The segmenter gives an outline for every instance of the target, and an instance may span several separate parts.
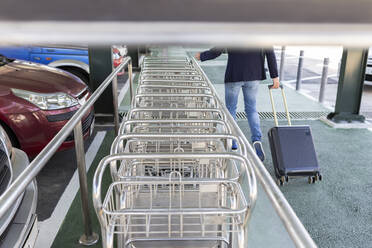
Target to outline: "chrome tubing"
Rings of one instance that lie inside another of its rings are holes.
[[[207,112],[210,115],[216,116],[216,120],[225,120],[225,114],[222,110],[213,108],[205,108],[201,109],[195,108],[191,109],[191,108],[142,108],[133,108],[128,112],[127,119],[127,120],[136,119],[132,116],[135,114],[139,115],[147,112],[158,113],[160,114],[164,112],[170,112],[174,113],[174,115],[178,116],[177,112],[181,112],[188,113],[190,117],[190,119],[196,119],[196,117],[200,119],[206,118],[204,117]],[[176,118],[174,119],[180,119],[178,118],[174,117]]]
[[[222,125],[224,129],[220,132],[223,133],[231,133],[231,129],[230,127],[225,121],[221,120],[205,119],[201,120],[181,119],[158,120],[139,119],[135,119],[133,120],[129,120],[122,122],[122,123],[119,128],[119,135],[127,133],[127,129],[130,128],[130,125],[141,124],[159,124],[163,123],[176,124],[182,124],[180,123],[187,124],[193,124],[197,123],[202,124],[211,124]]]
[[[137,88],[137,94],[150,93],[180,93],[178,94],[186,93],[195,94],[193,93],[200,94],[202,93],[207,94],[211,94],[210,88],[209,87],[201,86],[179,86],[159,85],[139,85]]]
[[[257,198],[257,185],[253,168],[246,157],[246,148],[240,137],[232,135],[230,122],[225,120],[225,114],[218,104],[217,97],[203,77],[185,55],[184,59],[187,63],[174,63],[172,56],[167,58],[167,62],[157,60],[155,56],[152,63],[144,62],[139,79],[139,87],[132,99],[132,108],[119,129],[120,136],[116,137],[111,147],[112,156],[119,155],[123,156],[109,161],[112,183],[106,195],[103,208],[99,210],[101,205],[93,195],[96,212],[101,224],[103,247],[112,247],[114,235],[117,239],[118,248],[139,241],[162,240],[166,241],[189,240],[199,241],[204,240],[223,241],[229,245],[236,245],[240,248],[246,248],[247,241],[245,237],[246,227]],[[244,209],[245,214],[236,212],[242,201],[251,203]],[[234,141],[238,144],[239,150],[233,154],[229,152]],[[248,193],[241,190],[242,179],[248,184]],[[95,173],[94,189],[102,180]],[[204,199],[202,205],[200,196],[206,193],[211,199]],[[160,224],[155,226],[166,229],[154,230],[153,221]],[[197,231],[193,226],[199,224],[202,230]],[[199,222],[189,214],[197,214]],[[164,191],[169,185],[170,191],[164,195]],[[175,217],[181,222],[172,224]],[[189,204],[196,204],[191,212]],[[151,205],[142,205],[143,200]],[[179,201],[173,201],[176,194]],[[145,228],[145,230],[133,230],[137,228]],[[224,186],[218,186],[222,181]],[[158,206],[164,207],[161,211]],[[184,218],[193,218],[185,221]],[[149,61],[148,57],[143,61]]]
[[[311,248],[315,248],[317,246],[311,237],[282,193],[263,164],[258,157],[243,133],[238,126],[222,101],[217,97],[217,101],[219,101],[219,105],[225,113],[226,120],[232,124],[232,129],[236,131],[236,136],[242,137],[244,143],[247,145],[248,157],[252,164],[258,180],[265,191],[273,206],[294,243],[296,247]],[[195,58],[192,58],[193,63],[203,76],[208,83],[214,93],[217,95],[217,91],[207,76],[198,63]]]
[[[120,153],[107,156],[102,159],[99,164],[94,175],[93,182],[93,189],[92,191],[94,207],[101,223],[105,223],[106,221],[103,215],[104,213],[102,207],[103,202],[102,199],[102,178],[105,170],[108,165],[117,160],[124,159],[165,159],[170,157],[170,155],[173,159],[192,158],[210,158],[209,154],[202,153],[196,154],[190,153],[158,154],[126,154]],[[249,164],[250,164],[249,160],[245,157],[234,153],[227,153],[219,153],[217,158],[234,159],[238,160],[244,164],[245,168],[245,172],[248,184],[248,193],[250,201],[249,209],[253,209],[257,195],[257,189],[256,180],[253,169]],[[207,182],[212,182],[217,180],[222,181],[231,182],[227,179],[210,179],[212,180],[203,179]],[[247,211],[245,219],[245,226],[248,222],[249,218],[249,211]],[[198,181],[192,180],[188,180],[182,179],[186,182],[191,184]],[[158,183],[159,180],[153,178],[154,182]],[[130,182],[129,178],[125,182]],[[138,183],[138,181],[133,181],[133,183]],[[164,182],[169,184],[169,181]]]

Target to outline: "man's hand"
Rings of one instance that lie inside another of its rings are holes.
[[[200,53],[197,53],[197,55],[196,53],[194,57],[196,57],[194,58],[200,61]]]
[[[279,87],[280,85],[279,78],[277,77],[272,79],[273,83],[274,84],[270,87],[274,89],[280,88]]]

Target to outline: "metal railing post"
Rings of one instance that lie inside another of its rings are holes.
[[[79,177],[79,181],[81,193],[81,199],[83,216],[84,230],[84,234],[80,237],[79,242],[80,244],[88,246],[95,244],[99,238],[98,234],[93,232],[92,229],[91,219],[89,211],[88,191],[86,171],[85,153],[84,149],[84,145],[81,120],[74,126],[74,133],[75,147],[77,163]]]
[[[118,135],[119,125],[119,121],[118,104],[118,97],[117,88],[118,90],[117,81],[117,76],[116,74],[112,81],[112,85],[113,103],[114,117],[115,135]]]
[[[130,102],[132,102],[134,94],[133,90],[133,86],[132,71],[132,61],[130,61],[128,65],[128,70],[129,82],[130,86],[129,84],[130,90]]]
[[[283,81],[284,81],[284,69],[285,57],[285,53],[286,47],[284,46],[282,46],[281,54],[280,67],[280,80]]]
[[[319,95],[319,102],[323,103],[324,101],[324,95],[325,89],[327,82],[328,76],[328,72],[329,58],[324,58],[323,68],[321,82],[320,90]]]
[[[302,77],[303,62],[304,56],[304,52],[302,49],[300,52],[298,67],[297,74],[296,86],[296,90],[299,91],[301,89]]]

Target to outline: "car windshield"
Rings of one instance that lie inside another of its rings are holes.
[[[5,56],[0,54],[0,66],[1,66],[5,65],[14,61],[13,59],[10,59],[6,57]]]

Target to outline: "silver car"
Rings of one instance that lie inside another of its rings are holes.
[[[38,234],[38,229],[36,212],[37,198],[37,187],[36,180],[33,180],[28,186],[21,196],[20,195],[16,201],[3,217],[0,218],[0,248],[20,247],[25,248],[33,248]],[[30,164],[27,156],[23,151],[12,147],[11,143],[6,133],[0,126],[0,196],[8,188],[11,183],[15,181],[22,171]]]

